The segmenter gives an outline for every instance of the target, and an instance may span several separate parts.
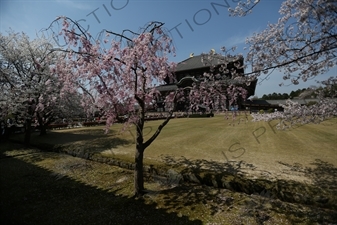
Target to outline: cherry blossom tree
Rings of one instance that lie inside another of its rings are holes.
[[[251,71],[245,74],[250,77],[258,78],[262,75],[271,76],[273,71],[277,69],[284,73],[283,79],[297,85],[300,81],[305,82],[329,71],[336,68],[337,64],[337,2],[329,0],[284,0],[279,11],[280,17],[277,23],[268,25],[266,29],[247,38],[246,42],[249,46],[246,58],[246,68],[251,65]],[[285,113],[288,119],[293,118],[293,122],[317,122],[317,116],[320,121],[329,117],[336,116],[336,100],[332,98],[323,98],[323,95],[317,94],[321,97],[319,103],[309,107],[299,105],[289,101],[285,107]],[[248,0],[239,2],[236,8],[229,10],[232,16],[247,16],[263,1],[257,0]],[[325,85],[327,89],[336,86],[337,76],[330,78],[321,84]],[[268,120],[271,115],[266,116],[256,115],[255,120],[264,118]],[[272,118],[283,118],[283,113],[276,113]],[[297,120],[300,114],[304,118]]]
[[[149,139],[144,140],[143,131],[147,110],[161,95],[156,86],[169,82],[173,82],[176,64],[168,61],[168,56],[176,53],[169,36],[161,22],[151,22],[137,32],[125,30],[120,33],[104,30],[95,39],[77,23],[68,17],[60,17],[55,20],[47,30],[52,31],[54,36],[60,35],[65,41],[68,47],[58,50],[67,54],[65,60],[59,61],[55,68],[55,73],[59,74],[64,83],[63,90],[69,92],[80,89],[87,108],[94,107],[100,110],[107,119],[107,131],[110,126],[117,121],[119,116],[126,116],[126,126],[134,125],[136,132],[135,169],[134,176],[134,188],[135,196],[142,195],[144,191],[143,168],[143,161],[144,151],[157,137],[172,117],[177,101],[189,99],[192,108],[204,105],[209,109],[215,110],[223,108],[226,103],[226,90],[222,87],[221,79],[218,79],[218,73],[211,72],[204,75],[202,79],[194,79],[194,85],[174,91],[165,96],[165,108],[169,110],[165,119]],[[233,93],[238,93],[233,85],[227,90]],[[245,96],[243,92],[236,96]],[[235,101],[236,97],[232,97],[230,101]],[[53,30],[56,26],[58,30]]]
[[[57,49],[67,54],[65,60],[60,61],[55,68],[55,72],[59,74],[64,82],[63,91],[81,90],[84,102],[87,108],[94,107],[100,110],[107,119],[107,128],[117,121],[119,116],[127,115],[126,126],[134,124],[136,131],[135,172],[134,176],[135,196],[142,195],[144,191],[143,168],[143,157],[145,149],[153,142],[171,118],[174,109],[172,108],[167,117],[148,140],[144,140],[143,133],[146,109],[160,93],[155,89],[156,85],[163,84],[166,79],[173,79],[175,64],[168,62],[168,54],[174,54],[174,49],[171,40],[162,27],[164,23],[156,22],[151,22],[138,32],[126,30],[119,34],[106,30],[102,31],[96,40],[77,23],[69,18],[63,17],[55,20],[49,29],[53,29],[54,24],[62,23],[62,29],[58,33],[63,36],[68,45],[66,49]],[[174,101],[176,94],[172,93],[170,101]]]
[[[60,119],[67,119],[65,120],[70,121],[76,118],[86,118],[88,117],[87,112],[88,111],[82,103],[82,94],[78,92],[77,93],[71,92],[72,93],[62,92],[62,94],[60,100],[57,105],[55,109],[56,110],[54,114]],[[91,112],[91,116],[93,113],[95,112]]]
[[[0,103],[3,110],[3,114],[9,114],[16,115],[17,121],[23,120],[25,131],[25,144],[29,144],[30,140],[31,127],[35,122],[40,126],[41,134],[45,133],[46,125],[51,122],[55,105],[59,99],[59,95],[60,85],[56,76],[50,72],[50,66],[54,64],[58,56],[56,53],[51,52],[52,46],[49,41],[44,38],[38,38],[31,41],[26,34],[15,33],[14,31],[10,31],[7,37],[0,33],[0,56],[1,60],[0,71],[1,99]]]

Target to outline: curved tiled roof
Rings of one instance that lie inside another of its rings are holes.
[[[209,65],[205,65],[202,61],[202,55],[198,55],[186,59],[182,61],[177,64],[176,72],[184,71],[187,70],[191,70],[209,67]],[[217,65],[221,64],[221,61],[225,59],[226,59],[225,56],[216,56],[221,58],[217,59],[217,58],[212,59],[212,64]],[[227,60],[232,61],[236,60],[235,59],[235,57],[228,57],[227,56]]]

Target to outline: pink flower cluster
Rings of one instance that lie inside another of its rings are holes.
[[[160,84],[163,84],[165,79],[173,79],[173,73],[175,69],[175,63],[168,63],[168,54],[174,53],[175,50],[169,37],[162,32],[161,23],[154,22],[148,25],[140,34],[132,33],[128,35],[125,33],[119,34],[109,31],[105,31],[100,35],[104,35],[104,41],[93,40],[89,34],[84,33],[77,23],[68,18],[59,18],[64,20],[61,35],[63,35],[68,45],[66,52],[66,58],[57,65],[56,69],[64,82],[64,91],[81,89],[84,96],[88,96],[84,102],[89,110],[93,105],[99,108],[107,118],[108,127],[116,121],[118,116],[128,115],[128,122],[135,122],[139,118],[135,115],[140,115],[139,109],[145,109],[148,105],[153,104],[153,100],[160,94],[155,87]],[[69,30],[70,24],[78,29],[73,29]]]

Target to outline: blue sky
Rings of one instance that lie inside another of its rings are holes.
[[[89,30],[91,34],[95,35],[104,28],[116,32],[120,32],[124,29],[136,30],[153,20],[164,22],[166,27],[171,33],[176,49],[176,56],[173,61],[178,62],[188,58],[191,52],[197,55],[203,52],[207,52],[212,48],[219,51],[221,46],[231,47],[237,45],[237,53],[246,53],[243,49],[246,37],[265,28],[267,24],[276,22],[279,17],[278,10],[283,0],[264,0],[256,7],[251,15],[243,18],[229,17],[227,5],[235,8],[237,0],[157,0],[103,0],[99,1],[87,0],[7,0],[0,0],[0,32],[4,34],[10,28],[17,32],[23,31],[34,39],[42,28],[47,28],[57,16],[65,15],[75,20],[80,20],[81,25]],[[294,90],[316,84],[312,81],[283,87],[277,85],[282,82],[282,73],[274,72],[269,78],[257,86],[256,93],[260,98],[263,94],[274,93],[289,93]],[[326,74],[316,78],[320,80],[337,74],[337,67]]]

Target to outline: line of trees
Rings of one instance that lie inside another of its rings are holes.
[[[46,134],[47,126],[51,123],[58,117],[68,117],[83,114],[83,108],[81,105],[79,93],[61,92],[64,83],[59,78],[58,74],[54,72],[54,67],[59,61],[64,59],[64,54],[53,50],[54,47],[48,39],[41,37],[31,40],[25,33],[17,33],[11,30],[8,35],[0,34],[0,88],[1,92],[0,99],[0,119],[3,125],[6,125],[7,131],[12,126],[16,125],[24,127],[25,133],[24,143],[29,146],[30,142],[31,130],[33,126],[38,126],[41,135]]]
[[[295,91],[291,91],[290,94],[286,93],[282,93],[284,94],[274,92],[270,94],[264,94],[261,98],[261,99],[266,100],[281,100],[292,99],[300,96],[301,94],[302,93],[310,89],[304,88],[302,89],[298,89]],[[316,97],[318,95],[313,93],[312,97]]]
[[[327,97],[333,98],[336,96],[337,90],[337,85],[332,85],[332,86],[328,88],[324,87],[313,87],[298,89],[294,91],[291,91],[290,94],[286,93],[282,93],[284,94],[274,92],[271,94],[264,94],[261,98],[261,99],[266,100],[282,100],[298,98],[317,98],[319,95],[321,91],[322,93],[324,98],[329,98]]]

